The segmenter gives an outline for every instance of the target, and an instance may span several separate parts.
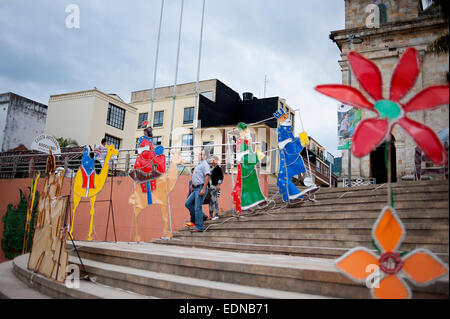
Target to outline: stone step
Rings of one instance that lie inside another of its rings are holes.
[[[51,280],[40,274],[35,273],[27,269],[29,254],[25,254],[17,257],[13,261],[13,272],[16,278],[25,284],[32,290],[51,298],[66,299],[70,299],[74,298],[79,299],[147,299],[151,298],[151,297],[111,287],[87,280],[79,280],[79,288],[69,288],[64,284]],[[17,296],[10,291],[6,291],[6,295],[11,298],[16,298]]]
[[[378,210],[380,213],[387,203],[380,202],[354,203],[351,201],[339,205],[335,204],[327,204],[325,205],[319,201],[314,202],[307,202],[304,204],[297,207],[291,207],[276,209],[270,211],[297,212],[332,212],[355,211],[359,213],[363,213],[368,210]],[[406,209],[424,209],[424,213],[429,209],[447,209],[448,211],[449,205],[448,200],[434,200],[430,201],[420,200],[416,201],[412,199],[407,201],[395,201],[394,206],[395,210]]]
[[[321,246],[311,246],[307,245],[303,246],[287,245],[260,244],[254,243],[230,242],[207,242],[198,238],[187,240],[179,240],[175,239],[170,241],[157,239],[151,241],[152,243],[190,247],[225,250],[227,251],[251,253],[272,254],[276,254],[296,256],[320,258],[335,259],[341,256],[352,248],[341,248]],[[440,259],[447,263],[449,259],[448,250],[444,252],[439,252],[433,251]],[[377,252],[370,245],[361,245],[370,249],[375,253]],[[420,248],[427,245],[419,245]]]
[[[330,212],[326,213],[318,212],[312,213],[308,212],[294,213],[296,212],[284,213],[263,212],[256,216],[244,216],[244,218],[228,218],[224,217],[214,221],[209,220],[203,223],[213,229],[215,224],[216,225],[224,223],[239,222],[266,221],[272,222],[285,221],[299,222],[306,221],[317,221],[330,222],[339,220],[369,221],[374,222],[378,217],[380,212],[368,211],[357,214],[359,213],[351,212],[336,213]],[[420,209],[418,210],[401,210],[397,212],[402,221],[412,223],[416,222],[439,223],[448,225],[449,221],[449,212],[445,209],[436,209],[425,212]]]
[[[0,263],[0,299],[50,299],[50,297],[36,290],[29,287],[22,281],[16,277],[13,271],[13,260]]]
[[[448,180],[432,180],[428,181],[422,181],[418,182],[416,181],[400,182],[391,184],[393,190],[404,188],[412,189],[415,188],[419,188],[426,192],[433,191],[434,187],[438,187],[443,185],[448,187]],[[378,189],[387,189],[387,184],[377,184],[373,185],[369,185],[348,188],[340,187],[335,188],[321,187],[320,189],[320,193],[342,193],[350,191],[356,192],[360,191]],[[269,185],[269,191],[271,190],[276,192],[279,189],[274,185]],[[299,187],[299,189],[303,189],[306,187]]]
[[[358,236],[364,238],[360,240],[349,240],[346,238],[340,240],[312,239],[275,238],[269,235],[263,237],[260,233],[258,237],[245,234],[241,234],[241,236],[230,236],[230,234],[225,233],[221,236],[213,232],[211,233],[204,233],[197,236],[177,234],[174,238],[183,241],[205,241],[205,243],[211,243],[215,242],[226,243],[233,243],[270,245],[318,247],[346,248],[350,249],[357,246],[362,246],[373,249],[372,240],[371,236]],[[413,237],[413,239],[406,237],[407,241],[403,241],[401,248],[402,250],[407,251],[420,247],[429,249],[434,252],[439,253],[444,253],[448,254],[449,250],[448,245],[448,239],[438,243],[424,243],[420,240],[425,237]],[[324,236],[327,234],[320,234]]]
[[[86,259],[82,262],[86,270],[91,276],[95,276],[99,282],[112,286],[146,295],[158,296],[160,298],[180,299],[182,298],[193,299],[204,298],[221,299],[259,299],[263,298],[288,299],[322,299],[326,297],[314,295],[263,288],[251,287],[243,285],[208,280],[151,271],[124,266],[114,265],[107,263]],[[79,260],[72,256],[70,261],[81,266]]]
[[[244,212],[239,216],[244,216],[244,218],[261,218],[264,216],[280,216],[301,214],[299,216],[311,215],[312,216],[319,213],[339,214],[350,213],[363,216],[370,213],[380,213],[385,205],[377,203],[363,204],[328,205],[322,206],[307,202],[301,205],[294,207],[285,207],[285,205],[276,204],[275,209],[262,210],[255,212]],[[433,217],[435,213],[442,213],[439,218],[445,218],[443,212],[449,212],[448,201],[430,201],[432,202],[420,201],[415,202],[411,201],[406,202],[396,202],[394,206],[397,213],[402,214],[409,212],[413,212],[406,216],[411,216],[414,214],[421,215],[420,218],[427,218],[429,212]],[[206,220],[205,225],[220,223],[232,217],[238,217],[233,210],[220,213],[220,219],[215,221]]]
[[[368,187],[343,188],[335,188],[331,189],[327,188],[320,188],[315,194],[315,198],[318,199],[334,198],[343,197],[348,197],[371,196],[375,194],[380,195],[388,195],[388,189],[386,185],[379,185],[375,187],[366,188]],[[399,194],[428,194],[436,192],[448,192],[449,189],[448,184],[444,184],[440,183],[442,184],[431,186],[422,186],[418,185],[407,187],[392,187],[392,191],[395,196]],[[279,197],[278,188],[269,188],[269,197],[273,196],[277,194]],[[301,191],[306,189],[306,187],[299,187],[298,189]]]
[[[370,190],[358,190],[360,191],[349,190],[345,192],[327,192],[322,189],[315,193],[316,195],[316,199],[339,198],[346,198],[367,197],[375,195],[380,196],[387,196],[388,193],[387,188],[383,187],[383,188],[374,189]],[[424,188],[419,187],[407,188],[399,188],[393,189],[394,196],[414,194],[427,194],[443,192],[448,194],[449,189],[448,185],[439,185],[425,191]]]
[[[331,198],[324,198],[317,196],[315,198],[316,202],[305,201],[303,205],[306,206],[325,206],[346,205],[350,204],[354,205],[358,204],[381,203],[387,203],[388,197],[384,194],[379,194],[375,193],[370,195],[364,196],[356,196],[350,197],[350,195],[341,197],[342,195],[337,197]],[[400,203],[405,202],[409,202],[416,203],[422,201],[446,201],[448,204],[449,196],[449,191],[444,192],[422,193],[394,194],[394,206]],[[272,198],[277,203],[282,203],[281,195],[280,197]]]
[[[332,215],[347,214],[344,216],[356,216],[353,218],[365,218],[365,216],[378,216],[383,208],[382,205],[372,205],[364,207],[358,210],[353,207],[353,205],[334,207],[329,209],[328,207],[316,208],[318,206],[312,206],[307,204],[305,205],[288,208],[278,208],[271,210],[265,210],[248,213],[244,211],[241,215],[245,218],[249,218],[253,219],[258,218],[264,219],[277,218],[290,218],[285,216],[299,216],[299,218],[314,219],[323,217],[325,218],[334,216]],[[426,219],[430,222],[433,218],[446,219],[449,215],[449,209],[443,204],[436,204],[437,208],[429,207],[422,207],[427,204],[418,203],[416,208],[409,208],[402,204],[395,205],[395,210],[401,218],[415,218]],[[233,220],[239,217],[235,214],[233,210],[231,210],[220,213],[220,219],[214,221],[208,220],[203,223],[206,225],[221,223],[228,219]]]
[[[102,276],[106,277],[117,278],[117,282],[132,282],[137,285],[150,283],[158,289],[175,289],[183,295],[187,294],[218,298],[231,295],[229,291],[236,286],[240,287],[236,293],[243,295],[247,294],[260,296],[260,291],[254,287],[266,289],[269,293],[268,297],[275,298],[279,297],[278,293],[285,293],[289,292],[302,295],[293,298],[301,298],[308,294],[307,298],[322,296],[342,298],[369,298],[369,290],[363,285],[352,282],[348,278],[337,271],[332,260],[326,259],[297,257],[293,256],[239,253],[222,250],[190,248],[176,245],[157,245],[149,243],[111,243],[77,242],[78,249],[84,261],[97,270],[96,276],[101,280]],[[414,298],[448,298],[448,276],[427,287],[412,287]],[[104,275],[100,274],[101,270],[112,265],[126,267],[120,270],[116,268],[107,268]],[[132,269],[138,269],[150,272],[143,276]],[[157,280],[147,278],[158,275]],[[221,282],[233,286],[221,286]],[[91,264],[94,260],[102,264]],[[165,240],[170,243],[176,240]],[[221,292],[214,292],[217,288]],[[164,274],[171,275],[166,278]],[[197,280],[190,281],[189,278]]]
[[[338,229],[342,230],[363,229],[367,229],[371,230],[373,226],[373,221],[361,221],[357,219],[352,219],[348,220],[342,219],[338,219],[327,222],[325,222],[318,220],[298,221],[292,220],[270,220],[264,221],[248,217],[246,218],[241,218],[236,221],[227,223],[219,223],[212,225],[209,229],[219,230],[228,229],[268,230],[274,230],[278,229],[283,231],[291,229],[299,230],[300,229],[316,229],[333,230]],[[449,231],[449,225],[440,223],[411,223],[403,221],[408,234],[409,231],[420,230],[424,230]],[[181,232],[188,232],[191,230],[184,228]]]
[[[371,241],[371,236],[361,235],[352,235],[313,233],[309,234],[299,233],[290,235],[285,233],[271,233],[251,234],[243,232],[217,232],[219,231],[212,232],[206,231],[208,232],[196,233],[196,237],[204,237],[204,240],[210,240],[207,238],[221,238],[225,237],[236,238],[262,239],[275,240],[317,240],[334,241],[338,242],[340,241],[363,242]],[[430,236],[407,236],[403,240],[403,244],[414,244],[418,243],[431,244],[440,244],[445,245],[449,243],[449,235],[444,236],[439,238]],[[177,238],[181,236],[189,236],[194,237],[192,234],[183,234],[177,233],[173,235]]]

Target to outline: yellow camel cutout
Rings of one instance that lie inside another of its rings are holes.
[[[94,182],[95,188],[89,188],[88,190],[82,187],[83,181],[81,169],[77,171],[73,184],[73,188],[74,194],[73,193],[74,204],[71,227],[70,231],[70,235],[72,235],[74,223],[75,216],[75,212],[80,201],[82,197],[90,198],[90,221],[88,237],[88,241],[92,241],[92,234],[93,220],[95,211],[94,206],[95,206],[96,196],[102,189],[108,176],[109,162],[112,155],[118,156],[118,152],[113,145],[108,145],[106,157],[102,168],[100,174],[96,174],[94,169],[93,175],[95,174],[94,178]]]
[[[159,204],[161,209],[163,224],[163,236],[171,239],[172,235],[169,230],[168,209],[168,195],[174,187],[177,181],[178,173],[177,164],[184,164],[183,160],[179,153],[172,155],[172,160],[168,171],[156,179],[156,189],[152,193],[152,200],[153,204]],[[141,191],[140,187],[135,182],[135,189],[129,198],[129,204],[133,205],[134,209],[135,225],[135,241],[140,243],[140,238],[138,230],[138,223],[137,218],[141,211],[148,206],[147,198],[147,194]]]

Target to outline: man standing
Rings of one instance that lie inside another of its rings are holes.
[[[101,164],[101,167],[103,167],[105,158],[106,158],[107,153],[106,142],[107,142],[106,138],[104,138],[101,140],[101,144],[96,146],[94,150],[95,150],[95,157],[97,157]]]
[[[295,203],[301,201],[304,194],[318,190],[317,186],[313,185],[306,190],[302,192],[299,191],[291,179],[296,175],[300,175],[306,171],[301,154],[303,147],[298,137],[294,137],[291,122],[288,115],[281,109],[276,113],[273,114],[277,119],[279,126],[277,130],[278,136],[278,142],[280,153],[280,170],[278,176],[277,185],[282,198],[283,202]]]
[[[201,150],[198,157],[199,163],[195,168],[192,177],[192,191],[185,203],[185,207],[189,210],[191,216],[191,220],[195,220],[195,231],[199,232],[203,232],[203,218],[202,205],[208,191],[208,186],[210,178],[210,169],[208,164],[206,160],[206,155],[204,150]]]
[[[223,172],[220,166],[218,166],[218,156],[212,156],[211,159],[212,170],[211,173],[211,186],[210,193],[211,197],[209,205],[209,213],[211,220],[217,220],[219,217],[219,212],[218,199],[220,195],[220,188],[223,181],[224,175],[223,177]],[[215,211],[215,216],[214,214]]]

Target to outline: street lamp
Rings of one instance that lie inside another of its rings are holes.
[[[359,35],[353,34],[348,34],[349,52],[352,50],[352,43],[355,44],[360,44],[364,41],[363,40]],[[351,187],[351,148],[349,148],[348,151],[348,187]],[[348,55],[347,53],[348,73],[348,85],[351,86],[352,84],[351,72],[351,68],[348,59]]]

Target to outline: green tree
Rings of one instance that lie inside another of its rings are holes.
[[[60,147],[64,147],[79,146],[78,142],[76,140],[69,138],[59,137],[55,139],[58,141]]]
[[[427,10],[438,13],[445,22],[449,22],[449,0],[427,0],[430,6]],[[445,33],[438,37],[435,41],[430,44],[429,49],[433,52],[437,54],[449,53],[449,47],[450,43],[449,32],[445,32]]]
[[[6,258],[12,259],[21,254],[22,252],[25,234],[25,227],[28,203],[23,193],[19,188],[20,194],[20,201],[16,208],[12,204],[8,204],[6,213],[3,217],[4,226],[3,237],[1,240],[1,246]],[[39,198],[39,194],[37,191],[32,212],[32,218],[31,218],[29,234],[27,245],[27,253],[30,249],[34,233],[34,228],[35,218],[37,210]]]

